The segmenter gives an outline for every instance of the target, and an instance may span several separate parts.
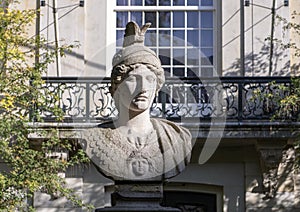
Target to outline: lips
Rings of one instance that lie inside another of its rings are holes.
[[[145,95],[138,95],[133,99],[136,101],[145,101],[149,98]]]

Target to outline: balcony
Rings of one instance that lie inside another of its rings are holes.
[[[167,78],[163,88],[154,102],[151,108],[151,117],[165,118],[178,122],[190,129],[195,136],[204,138],[213,126],[217,129],[225,129],[230,138],[234,135],[243,136],[251,131],[250,136],[263,136],[264,132],[268,136],[285,136],[291,132],[290,129],[295,126],[299,126],[299,122],[294,118],[298,116],[299,111],[294,111],[291,117],[278,117],[274,116],[279,108],[276,99],[281,98],[289,93],[289,89],[282,91],[282,86],[290,89],[291,83],[290,77],[233,77],[211,78]],[[110,78],[91,78],[83,77],[79,78],[69,77],[48,77],[43,80],[45,80],[45,88],[53,92],[58,92],[60,96],[60,106],[64,112],[64,122],[59,126],[76,128],[92,126],[97,124],[117,117],[118,113],[114,105],[114,102],[109,92]],[[45,121],[44,125],[55,123],[55,117],[47,111],[40,111]],[[274,94],[274,98],[265,98],[263,95]],[[49,98],[49,106],[53,101]]]

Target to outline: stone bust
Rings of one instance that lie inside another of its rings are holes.
[[[144,45],[144,35],[150,24],[146,24],[141,29],[135,22],[129,22],[126,27],[124,38],[123,47],[113,58],[113,69],[111,75],[111,84],[110,91],[115,101],[119,114],[118,119],[101,124],[97,127],[84,130],[82,134],[81,144],[88,156],[96,166],[103,174],[116,180],[160,180],[172,177],[181,172],[189,161],[192,147],[191,140],[191,135],[188,130],[174,123],[167,120],[150,118],[150,109],[154,99],[164,82],[164,70],[162,69],[160,60],[154,52]]]

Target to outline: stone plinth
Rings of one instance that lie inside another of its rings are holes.
[[[176,208],[164,207],[160,205],[162,198],[162,184],[147,184],[139,183],[141,184],[135,183],[137,184],[122,184],[116,185],[116,189],[112,196],[112,202],[113,206],[108,208],[100,208],[96,209],[96,212],[110,211],[121,212],[127,211],[128,212],[140,211],[167,212],[180,212],[180,210]]]

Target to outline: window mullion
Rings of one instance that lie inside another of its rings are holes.
[[[173,12],[170,11],[170,38],[169,36],[170,42],[170,73],[172,73],[171,77],[172,75],[173,77],[173,69],[174,71],[173,61],[174,57],[173,52],[174,52],[173,45]]]
[[[192,6],[170,6],[116,6],[114,9],[114,11],[129,11],[127,10],[134,11],[213,11],[215,10],[214,7],[210,6],[202,6],[204,7]]]
[[[186,54],[187,55],[187,39],[188,41],[187,36],[187,11],[185,11],[184,14],[184,50]],[[185,70],[187,67],[187,56],[185,58]]]

